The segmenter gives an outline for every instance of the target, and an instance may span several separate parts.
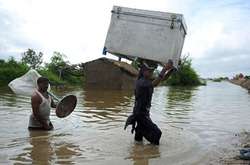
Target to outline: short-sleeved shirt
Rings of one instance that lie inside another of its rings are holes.
[[[149,109],[150,111],[152,97],[153,91],[153,86],[152,81],[148,80],[143,77],[136,81],[135,96],[135,103],[133,113],[137,115],[139,114],[142,115],[149,115]]]

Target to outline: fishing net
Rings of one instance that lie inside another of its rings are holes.
[[[15,94],[23,95],[27,96],[31,96],[33,93],[37,88],[37,79],[42,76],[36,71],[37,70],[32,69],[27,72],[27,73],[20,77],[15,79],[8,84],[8,85]],[[48,91],[50,88],[49,86]]]

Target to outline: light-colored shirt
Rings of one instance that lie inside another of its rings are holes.
[[[50,123],[50,119],[51,103],[51,99],[50,95],[48,99],[43,96],[40,92],[36,90],[34,93],[34,95],[37,94],[41,97],[42,101],[42,102],[39,106],[39,111],[38,115],[40,115],[40,118],[45,121],[46,121],[48,125]],[[42,125],[35,117],[33,113],[33,111],[31,115],[30,114],[29,123],[29,127],[36,128],[41,128],[42,126]]]

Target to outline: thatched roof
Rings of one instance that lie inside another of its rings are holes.
[[[123,71],[128,73],[129,74],[133,76],[137,76],[138,74],[138,70],[136,69],[131,65],[125,62],[118,61],[111,59],[109,59],[104,57],[102,58],[101,58],[91,61],[85,63],[85,65],[89,64],[93,62],[100,61],[106,62],[114,65],[118,67]]]

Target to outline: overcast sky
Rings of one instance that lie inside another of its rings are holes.
[[[21,53],[28,48],[43,52],[45,61],[49,60],[53,51],[58,51],[67,55],[68,59],[71,63],[85,62],[97,58],[102,57],[102,51],[110,20],[112,5],[120,5],[126,7],[180,13],[184,14],[188,30],[182,54],[189,53],[193,61],[193,65],[200,76],[205,77],[227,76],[231,77],[235,74],[240,72],[250,75],[250,0],[0,0],[0,59],[6,59],[13,55],[16,59],[20,59]]]

